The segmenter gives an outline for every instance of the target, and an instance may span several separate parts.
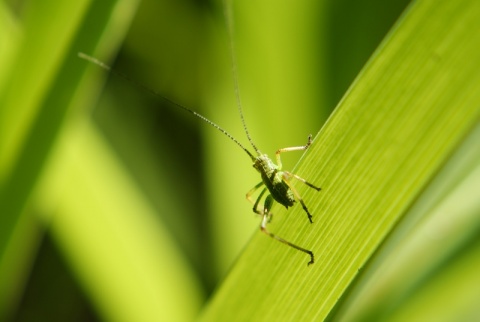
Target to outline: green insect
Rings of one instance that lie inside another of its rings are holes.
[[[321,188],[315,186],[299,176],[288,171],[282,170],[282,166],[281,162],[280,153],[290,151],[305,150],[311,145],[311,135],[309,135],[307,144],[303,146],[284,148],[276,151],[276,155],[277,165],[266,155],[260,152],[249,138],[251,144],[257,153],[257,158],[252,155],[245,149],[250,156],[253,162],[253,166],[261,175],[262,181],[247,193],[247,199],[252,202],[251,196],[258,188],[264,187],[253,206],[253,211],[258,214],[263,216],[262,222],[260,226],[261,231],[273,238],[289,246],[308,254],[311,258],[307,265],[314,264],[314,256],[313,252],[290,242],[268,231],[266,226],[272,215],[270,211],[274,200],[281,204],[287,208],[293,206],[296,200],[300,202],[309,219],[310,223],[313,223],[312,216],[299,193],[290,183],[291,177],[296,179],[316,190],[320,192]],[[264,206],[262,210],[258,206],[263,196],[268,189],[270,194],[265,198]]]
[[[284,148],[276,151],[276,164],[265,154],[260,151],[254,143],[247,128],[243,113],[239,91],[238,78],[236,68],[236,60],[233,40],[230,36],[230,50],[234,82],[235,93],[239,115],[246,135],[249,142],[255,152],[256,156],[250,152],[250,151],[228,132],[212,121],[200,114],[182,105],[172,101],[153,90],[129,78],[125,75],[118,72],[99,60],[83,53],[78,53],[79,57],[97,65],[114,75],[124,79],[145,90],[156,96],[158,96],[175,106],[197,117],[218,130],[234,142],[247,153],[253,163],[253,166],[260,174],[262,181],[250,190],[246,195],[247,200],[253,204],[253,211],[263,217],[260,226],[261,231],[274,239],[279,241],[310,256],[309,265],[314,263],[314,256],[313,252],[290,242],[268,231],[266,227],[272,216],[271,210],[274,200],[281,204],[287,208],[292,206],[298,200],[306,213],[310,222],[313,223],[312,216],[299,193],[290,182],[292,178],[302,182],[308,186],[318,191],[322,190],[297,175],[282,169],[282,164],[280,154],[284,152],[307,150],[313,141],[310,134],[306,145]],[[229,34],[232,34],[233,24],[230,12],[227,10],[225,12]],[[252,196],[259,188],[263,188],[254,203]],[[259,206],[260,203],[267,190],[269,194],[265,198],[263,208]]]

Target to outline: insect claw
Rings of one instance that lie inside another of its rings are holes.
[[[312,136],[311,134],[308,136],[307,143],[304,147],[305,150],[309,148],[308,147],[312,144]]]
[[[302,205],[302,207],[306,213],[311,224],[312,222],[313,224],[313,219],[312,221],[313,216],[310,213],[308,209],[304,203],[302,199],[300,199],[300,201]]]
[[[309,251],[308,250],[308,254],[311,256],[311,260],[307,263],[307,266],[311,266],[309,265],[314,264],[314,256],[313,252]]]

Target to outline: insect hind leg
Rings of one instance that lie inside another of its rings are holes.
[[[274,234],[267,230],[266,226],[270,219],[270,208],[273,203],[273,198],[270,194],[265,201],[265,206],[263,211],[263,215],[262,222],[260,226],[261,231],[272,238],[295,249],[305,253],[310,256],[310,261],[306,264],[308,266],[314,263],[314,256],[313,252],[297,245],[290,242]]]

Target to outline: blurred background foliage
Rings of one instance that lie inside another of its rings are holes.
[[[0,253],[0,313],[2,318],[21,321],[38,320],[188,320],[195,316],[259,225],[243,195],[259,181],[244,153],[216,131],[191,116],[78,58],[79,51],[97,56],[131,78],[156,90],[164,96],[200,112],[246,143],[235,106],[231,66],[222,4],[218,1],[76,1],[9,1],[0,4]],[[271,155],[277,148],[303,144],[309,134],[317,132],[371,54],[410,1],[289,1],[281,3],[269,1],[241,1],[235,4],[235,40],[240,87],[247,122],[257,145]],[[299,155],[285,157],[285,168],[292,168]]]

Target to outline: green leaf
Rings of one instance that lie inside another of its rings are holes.
[[[478,315],[478,306],[472,304],[478,297],[478,290],[468,286],[477,284],[479,280],[475,272],[478,267],[478,239],[480,202],[476,196],[476,188],[480,179],[480,149],[477,148],[480,141],[480,127],[476,126],[475,130],[460,146],[428,186],[379,250],[342,304],[338,315],[344,320],[359,321],[380,320],[397,316],[414,315],[418,320],[422,314],[431,315],[428,320],[439,320],[442,315],[445,320],[468,320],[467,315]],[[440,302],[442,310],[437,309]],[[438,292],[440,288],[446,292]],[[417,312],[411,311],[412,306]]]
[[[104,37],[118,41],[123,28],[112,29],[113,18],[123,14],[123,20],[134,2],[105,1],[94,5],[88,1],[62,2],[49,0],[32,2],[16,11],[2,2],[0,9],[2,20],[2,42],[0,80],[0,254],[0,274],[2,278],[0,282],[0,316],[11,313],[14,309],[36,251],[38,240],[43,230],[31,211],[32,197],[52,151],[67,121],[85,106],[85,102],[74,101],[75,96],[81,100],[86,89],[81,81],[87,65],[81,64],[77,56],[79,50],[93,50]],[[103,51],[112,50],[113,41],[103,45]],[[98,32],[92,33],[92,29]]]
[[[295,173],[324,188],[319,193],[297,185],[315,219],[311,226],[299,206],[287,211],[278,207],[272,209],[275,214],[270,230],[294,243],[313,250],[316,256],[316,263],[307,268],[307,256],[270,239],[259,232],[253,238],[203,313],[202,320],[321,320],[335,317],[335,308],[339,309],[342,297],[348,295],[354,282],[359,283],[364,275],[358,273],[369,268],[368,263],[377,257],[379,248],[396,230],[408,212],[431,186],[434,179],[456,151],[478,122],[480,115],[480,62],[477,58],[480,47],[479,21],[480,5],[477,1],[464,1],[450,2],[420,1],[414,2],[378,49],[319,134]],[[438,269],[445,269],[445,279],[439,274],[431,279],[436,288],[443,283],[448,286],[453,275],[469,268],[461,265],[473,257],[478,264],[475,243],[472,249],[451,266],[441,264]],[[396,317],[414,316],[421,308],[413,298],[405,304],[405,312],[401,313],[401,307],[394,311]],[[427,297],[436,289],[426,284],[418,301],[430,301],[429,308],[439,302],[438,297]],[[476,293],[472,288],[468,303],[473,303]],[[392,249],[386,260],[396,257]],[[462,311],[453,311],[452,316],[461,316]],[[477,227],[479,220],[477,215],[472,221]],[[461,283],[462,291],[469,283]],[[447,311],[449,306],[436,307]],[[476,287],[472,279],[471,288]]]
[[[70,127],[68,132],[63,136],[51,163],[47,169],[39,198],[39,207],[44,214],[53,214],[51,230],[57,244],[68,261],[73,272],[102,317],[107,320],[125,320],[158,321],[163,320],[190,321],[198,312],[202,298],[202,292],[197,279],[171,235],[156,217],[154,209],[142,193],[105,139],[94,125],[86,120]],[[163,309],[158,309],[159,302]]]
[[[35,2],[29,9],[24,20],[15,25],[14,11],[2,6],[2,15],[12,20],[2,20],[7,38],[2,38],[1,57],[5,62],[0,70],[1,100],[0,191],[1,219],[0,254],[1,289],[0,300],[0,317],[13,316],[20,319],[33,315],[37,319],[66,319],[60,315],[78,312],[78,302],[68,303],[73,309],[56,310],[66,294],[56,294],[59,283],[49,280],[45,282],[55,297],[43,299],[56,305],[38,308],[40,301],[28,302],[30,289],[22,294],[31,269],[34,280],[38,269],[34,260],[43,234],[47,233],[66,262],[70,275],[98,315],[108,320],[191,320],[198,311],[202,298],[199,282],[172,236],[156,217],[150,203],[92,120],[88,107],[98,96],[98,81],[84,75],[87,68],[97,68],[78,58],[78,52],[101,56],[109,55],[119,45],[137,5],[137,1],[114,1],[62,3],[55,1]],[[43,290],[35,289],[35,285],[29,285],[35,294],[51,294]],[[175,212],[172,206],[168,211]]]

